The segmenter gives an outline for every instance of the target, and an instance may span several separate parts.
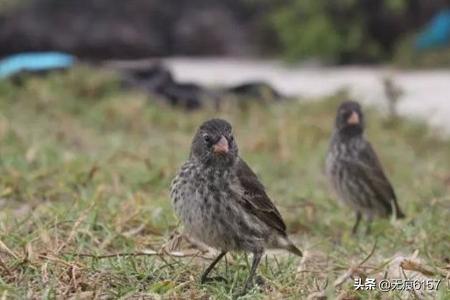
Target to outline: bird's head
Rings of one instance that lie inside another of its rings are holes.
[[[361,135],[364,130],[364,117],[359,103],[354,101],[347,101],[342,103],[339,107],[337,111],[335,125],[336,130],[341,134],[349,136]]]
[[[226,121],[221,119],[212,119],[202,123],[194,137],[191,148],[191,157],[195,159],[204,165],[209,166],[216,166],[229,167],[234,163],[238,156],[238,148],[234,140],[234,138],[231,125]]]

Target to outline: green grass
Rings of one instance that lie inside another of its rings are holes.
[[[121,91],[114,75],[80,68],[64,74],[53,74],[43,78],[27,78],[18,86],[8,82],[0,82],[0,281],[0,294],[6,298],[54,299],[71,297],[75,299],[144,297],[170,299],[229,299],[243,284],[248,273],[249,258],[242,254],[234,254],[218,265],[216,272],[228,278],[228,283],[199,284],[198,280],[207,260],[198,257],[148,256],[131,256],[104,258],[78,257],[78,253],[98,255],[159,250],[178,226],[168,195],[168,187],[177,169],[187,157],[192,136],[200,122],[212,117],[224,117],[232,123],[241,154],[258,174],[285,219],[292,237],[306,253],[305,260],[271,251],[260,266],[259,273],[266,283],[259,289],[255,288],[243,299],[302,299],[321,289],[332,299],[340,295],[363,299],[396,298],[400,293],[383,294],[379,291],[355,291],[351,277],[335,288],[333,282],[349,270],[372,277],[382,276],[388,260],[398,254],[408,256],[418,251],[416,261],[433,272],[432,279],[447,273],[450,256],[450,141],[441,139],[420,123],[404,120],[388,122],[375,112],[367,108],[368,135],[376,148],[395,187],[407,219],[393,223],[383,219],[374,223],[371,236],[360,235],[354,238],[349,233],[354,220],[353,213],[337,203],[328,189],[323,173],[324,159],[336,107],[342,99],[339,95],[318,102],[304,103],[293,102],[268,106],[253,105],[245,110],[230,106],[218,112],[211,109],[189,113],[149,101],[142,93]],[[437,297],[450,299],[443,282]],[[374,252],[362,266],[357,266],[371,251],[376,241]],[[306,272],[297,273],[299,266]]]

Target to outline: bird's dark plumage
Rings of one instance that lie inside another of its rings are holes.
[[[363,136],[364,130],[364,116],[360,106],[357,102],[351,101],[346,101],[338,109],[336,117],[335,128],[330,144],[327,156],[326,169],[329,180],[339,199],[356,211],[357,219],[352,232],[356,232],[360,219],[364,216],[369,222],[375,217],[387,217],[393,214],[398,218],[404,217],[403,213],[400,209],[393,187],[389,181],[377,156],[371,145]]]
[[[254,274],[265,249],[270,248],[282,248],[301,256],[301,251],[287,238],[286,227],[280,214],[266,193],[265,189],[251,169],[238,154],[238,148],[233,136],[231,125],[226,121],[219,119],[212,119],[202,124],[195,135],[191,147],[191,154],[171,184],[171,197],[175,211],[183,223],[186,234],[195,239],[221,251],[221,255],[211,265],[202,276],[202,281],[207,280],[207,275],[224,254],[229,251],[245,251],[254,253],[254,260],[246,288],[251,285]]]
[[[247,210],[249,214],[254,214],[262,221],[278,231],[282,235],[286,236],[286,226],[279,212],[267,195],[264,187],[259,181],[257,177],[249,167],[243,160],[240,160],[236,167],[236,174],[240,184],[242,187],[241,193],[239,197],[242,201],[243,208]]]

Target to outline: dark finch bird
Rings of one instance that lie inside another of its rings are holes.
[[[355,234],[363,215],[368,222],[367,229],[367,233],[370,232],[370,223],[374,217],[387,217],[393,214],[398,218],[405,217],[398,204],[394,190],[384,172],[381,164],[376,154],[371,145],[363,136],[364,130],[364,117],[359,104],[353,101],[348,101],[341,104],[337,111],[335,125],[335,129],[331,139],[326,161],[326,172],[330,182],[340,201],[349,206],[356,212],[356,221],[351,232]]]
[[[192,143],[190,156],[172,182],[170,192],[175,212],[184,224],[185,233],[191,237],[221,251],[219,255],[204,272],[201,278],[202,283],[208,280],[208,274],[222,257],[229,251],[243,251],[253,253],[253,260],[249,276],[246,282],[244,291],[252,286],[255,273],[265,249],[270,248],[280,248],[285,249],[301,257],[302,253],[289,239],[286,232],[286,226],[280,214],[266,193],[264,187],[243,159],[238,156],[238,148],[233,136],[231,124],[221,119],[212,119],[202,124],[195,135]]]

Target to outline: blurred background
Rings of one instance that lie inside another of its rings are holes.
[[[189,109],[200,108],[205,101],[217,104],[223,94],[242,95],[260,98],[305,97],[312,99],[325,96],[345,88],[353,98],[381,105],[386,98],[394,101],[400,114],[417,116],[448,130],[450,82],[450,2],[446,0],[341,0],[337,1],[309,0],[272,1],[266,0],[195,0],[191,1],[135,0],[65,0],[0,0],[0,77],[13,77],[25,71],[39,73],[68,68],[79,62],[118,71],[125,86],[141,89],[172,104]],[[222,87],[212,92],[209,87]]]
[[[258,0],[175,0],[171,1],[157,0],[132,0],[128,1],[88,0],[1,0],[0,5],[0,56],[27,51],[64,51],[83,59],[90,60],[182,56],[276,57],[295,62],[311,60],[332,64],[368,64],[392,62],[398,60],[406,63],[407,58],[422,50],[442,47],[449,43],[448,20],[437,21],[438,16],[448,18],[449,0],[341,0],[337,1],[315,0],[296,0],[280,1]],[[438,23],[435,29],[426,28],[434,17]]]

